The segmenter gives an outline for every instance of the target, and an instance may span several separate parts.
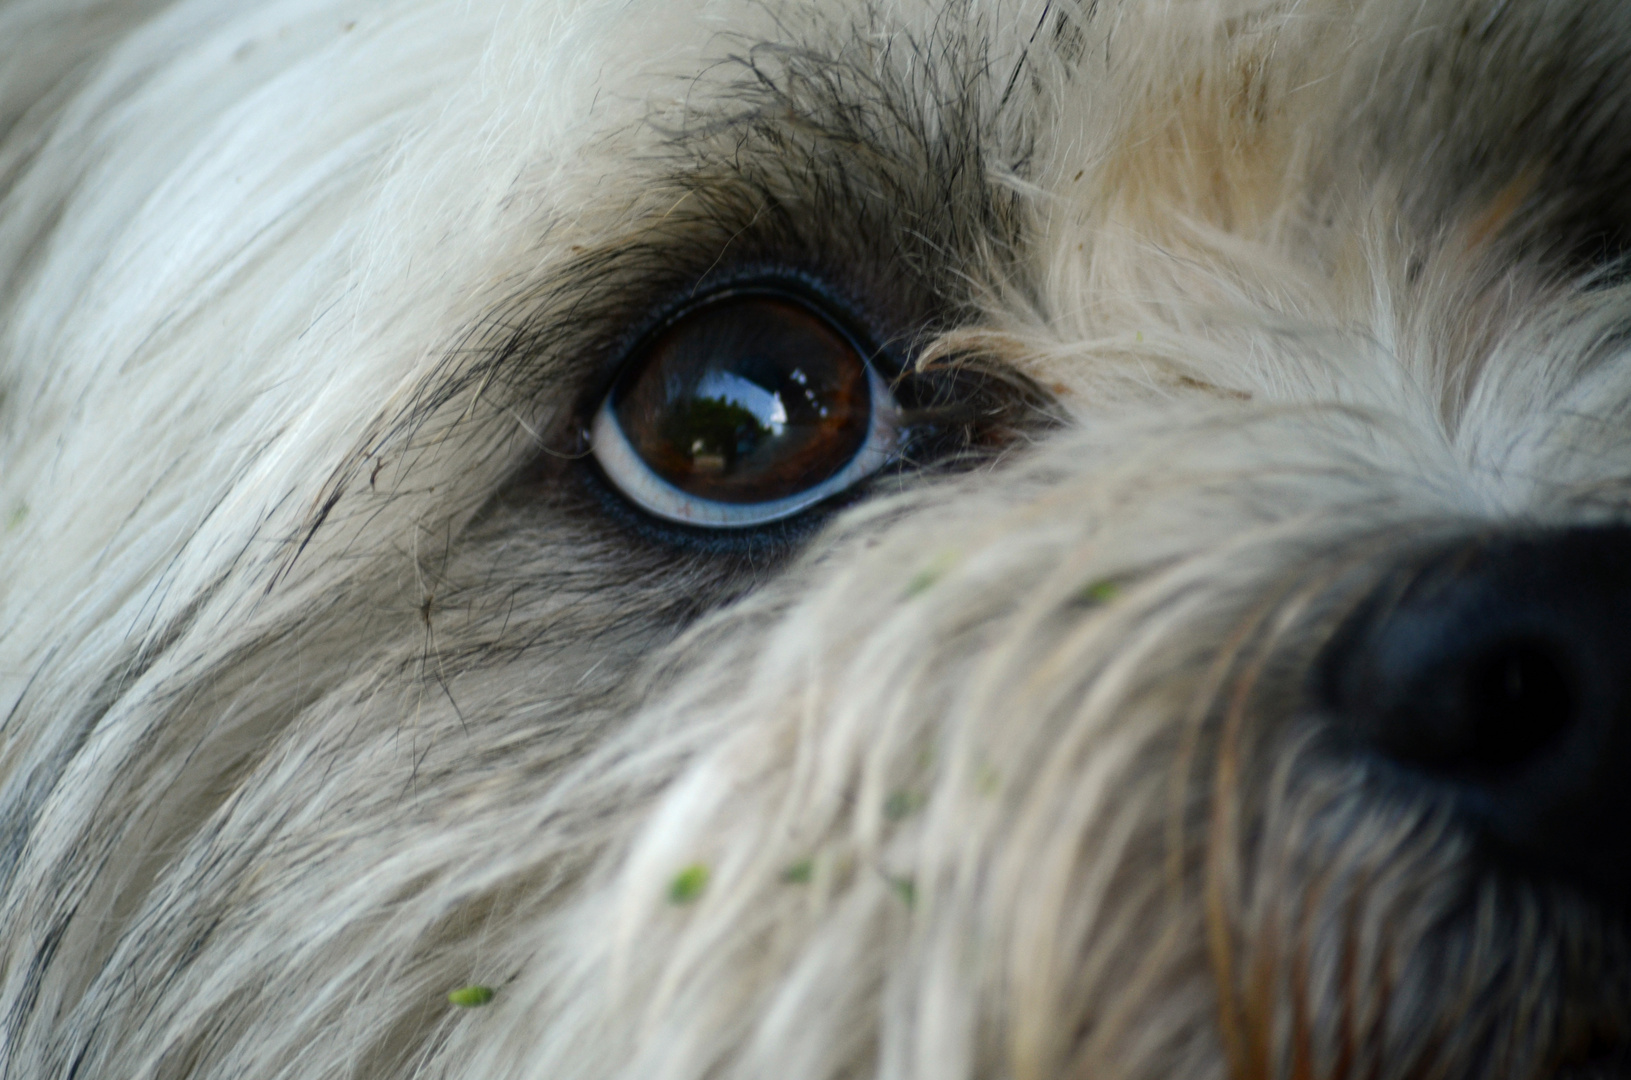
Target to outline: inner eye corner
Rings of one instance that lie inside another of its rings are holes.
[[[591,451],[606,481],[639,510],[664,521],[707,529],[745,529],[789,519],[849,489],[883,467],[897,450],[899,410],[878,362],[888,352],[855,330],[860,320],[841,317],[830,304],[782,282],[746,282],[723,287],[683,303],[626,351],[611,386],[599,401],[591,426]]]
[[[930,465],[955,471],[991,460],[991,455],[1027,438],[1070,423],[1059,394],[997,357],[973,348],[942,355],[926,366],[908,365],[891,383],[904,433],[903,446],[916,470]],[[913,352],[922,355],[922,345]]]

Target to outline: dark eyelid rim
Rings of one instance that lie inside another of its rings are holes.
[[[876,474],[790,517],[739,528],[725,529],[691,525],[661,519],[634,505],[605,474],[598,461],[591,456],[582,460],[578,483],[608,521],[645,542],[707,556],[745,559],[745,565],[758,565],[790,555],[802,541],[815,534],[837,512],[863,498],[877,478]]]
[[[685,318],[714,303],[733,298],[760,296],[790,301],[809,308],[840,332],[867,364],[891,385],[905,368],[900,354],[883,342],[888,339],[856,303],[845,298],[815,275],[782,266],[749,266],[694,287],[684,299],[664,305],[654,305],[651,313],[609,342],[601,369],[582,397],[576,413],[578,423],[586,427],[605,398],[633,370],[641,350]]]

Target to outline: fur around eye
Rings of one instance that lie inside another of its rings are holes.
[[[634,505],[659,519],[706,528],[746,528],[786,519],[855,485],[890,462],[900,439],[900,411],[891,392],[858,343],[813,306],[795,297],[769,290],[731,290],[683,310],[635,347],[618,379],[597,410],[591,429],[593,455],[613,487]]]

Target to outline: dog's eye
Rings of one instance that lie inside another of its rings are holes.
[[[887,463],[896,446],[900,413],[888,388],[851,337],[810,305],[784,294],[736,294],[714,297],[682,313],[640,346],[596,414],[592,428],[592,452],[609,480],[624,496],[650,514],[671,521],[711,528],[749,527],[788,517],[848,488]]]

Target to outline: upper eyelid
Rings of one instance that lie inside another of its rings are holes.
[[[701,294],[733,284],[772,280],[812,301],[864,346],[865,357],[889,380],[903,372],[925,328],[955,322],[959,305],[941,294],[932,267],[903,260],[893,233],[860,227],[871,221],[867,208],[825,198],[819,214],[763,212],[763,192],[738,175],[739,198],[719,193],[732,179],[710,175],[709,199],[678,198],[701,189],[696,160],[670,174],[653,176],[649,189],[666,193],[647,204],[679,205],[656,220],[643,214],[614,234],[557,240],[566,257],[543,268],[544,277],[518,291],[477,325],[475,347],[489,356],[480,373],[465,372],[449,380],[507,389],[508,415],[529,418],[529,442],[548,453],[569,457],[582,451],[586,431],[604,394],[615,382],[639,343]],[[451,396],[427,391],[421,402]]]
[[[705,284],[695,279],[679,287],[667,282],[630,284],[626,293],[647,298],[644,303],[624,303],[624,319],[602,316],[591,321],[621,324],[614,333],[604,334],[587,350],[598,358],[581,385],[574,414],[579,424],[591,423],[602,399],[610,392],[642,346],[693,311],[728,295],[784,295],[815,309],[847,335],[866,361],[890,383],[909,368],[907,353],[893,343],[917,337],[897,325],[905,320],[868,308],[829,285],[827,279],[837,275],[819,273],[784,264],[757,262],[716,272],[714,280]]]

